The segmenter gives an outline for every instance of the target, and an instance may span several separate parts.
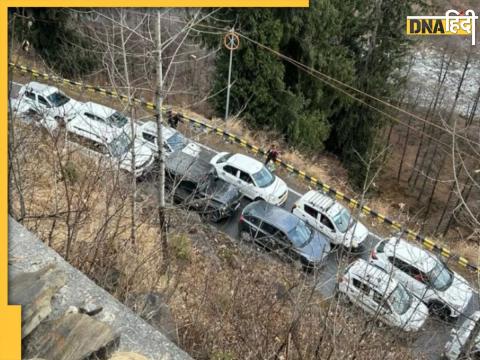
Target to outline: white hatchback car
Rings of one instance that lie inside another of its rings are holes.
[[[422,327],[428,316],[428,308],[417,299],[410,293],[399,283],[386,272],[362,259],[359,259],[348,266],[338,286],[339,292],[345,294],[349,301],[359,306],[371,315],[378,316],[378,319],[390,326],[397,327],[407,331],[416,331]]]
[[[304,194],[294,205],[291,212],[325,235],[329,239],[332,244],[341,245],[355,249],[360,247],[367,238],[369,234],[369,230],[361,223],[353,218],[348,210],[342,205],[324,193],[315,190],[311,190]]]
[[[190,141],[179,132],[168,126],[163,126],[162,128],[163,146],[166,157],[176,151],[181,151],[197,158],[201,150],[199,145]],[[153,152],[154,154],[158,154],[157,137],[157,124],[152,121],[148,121],[137,127],[137,136],[143,139]]]
[[[25,113],[32,111],[41,116],[55,119],[58,122],[62,121],[65,123],[72,119],[76,115],[77,109],[80,103],[75,100],[70,98],[58,90],[58,88],[48,85],[36,82],[31,82],[21,87],[17,98],[18,100],[11,104],[16,108],[13,109],[19,113]]]
[[[132,150],[131,152],[132,142],[131,137],[126,133],[120,129],[93,120],[77,114],[66,126],[67,132],[66,136],[68,141],[72,142],[80,146],[87,151],[88,154],[97,157],[103,156],[111,159],[114,165],[127,172],[132,172]],[[152,152],[144,142],[139,139],[133,142],[135,157],[135,167],[134,174],[137,178],[149,172],[153,168],[154,158]]]
[[[91,102],[87,102],[85,103],[81,103],[77,108],[78,113],[88,118],[93,121],[95,121],[115,127],[123,130],[128,133],[132,132],[131,131],[131,126],[130,119],[122,113],[116,110],[106,106],[97,103]]]
[[[384,269],[388,272],[392,272],[396,279],[429,307],[430,311],[444,318],[457,317],[465,311],[473,294],[472,289],[464,278],[452,271],[439,259],[429,252],[411,244],[404,240],[396,237],[379,242],[370,254],[370,262]]]
[[[222,179],[238,187],[244,196],[250,199],[258,200],[260,199],[272,204],[279,206],[286,202],[288,195],[288,188],[284,181],[269,171],[261,162],[257,160],[242,154],[233,154],[226,152],[221,152],[214,156],[210,162],[215,168],[218,176]]]
[[[465,318],[465,319],[458,329],[454,328],[451,330],[450,337],[449,341],[445,344],[444,355],[446,359],[452,360],[463,359],[466,354],[462,354],[463,348],[471,336],[476,323],[480,320],[480,311],[475,311],[473,314]],[[478,335],[474,342],[471,350],[470,351],[470,355],[473,355],[473,359],[480,359],[480,335]]]

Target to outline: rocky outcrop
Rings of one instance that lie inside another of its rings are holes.
[[[10,303],[22,305],[22,339],[30,334],[40,323],[44,319],[51,313],[51,301],[53,296],[59,289],[65,285],[66,277],[64,273],[55,268],[54,264],[49,264],[37,272],[25,273],[18,273],[10,282],[10,288],[9,293]]]
[[[119,336],[111,327],[85,314],[73,313],[69,313],[55,320],[45,321],[36,328],[26,342],[24,349],[25,357],[38,356],[46,359],[71,360],[81,360],[94,356],[99,359],[105,359],[109,351],[115,347]]]

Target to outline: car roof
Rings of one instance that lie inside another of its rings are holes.
[[[47,96],[59,91],[56,87],[41,83],[33,81],[27,84],[26,88],[32,91],[36,92],[45,96]]]
[[[241,154],[238,153],[233,155],[228,159],[226,163],[230,165],[232,165],[238,168],[239,169],[252,174],[257,172],[261,170],[262,169],[264,165],[259,161],[251,157]]]
[[[243,213],[247,215],[252,215],[261,218],[265,220],[269,223],[273,225],[283,232],[287,233],[295,227],[301,219],[300,219],[285,209],[268,203],[263,200],[258,200],[247,205],[244,209]]]
[[[113,114],[117,111],[109,107],[93,102],[86,102],[82,104],[84,111],[89,111],[94,113],[94,115],[107,118]]]
[[[185,180],[196,181],[194,182],[202,181],[205,176],[209,174],[213,167],[209,162],[193,156],[187,153],[181,151],[177,151],[169,155],[165,160],[165,167],[169,172],[173,173],[178,176]]]
[[[310,190],[302,196],[303,200],[308,204],[313,207],[317,208],[323,212],[327,212],[331,207],[335,205],[336,202],[332,198],[325,194],[317,190]]]
[[[346,273],[355,275],[360,279],[369,284],[372,288],[376,290],[383,295],[387,295],[394,290],[398,283],[392,276],[382,269],[368,262],[363,259],[358,259],[350,265],[346,270]]]
[[[143,123],[142,123],[140,127],[141,127],[141,130],[147,132],[152,133],[156,135],[157,129],[156,123],[153,121],[147,121]]]
[[[149,133],[155,136],[157,135],[157,124],[153,121],[145,121],[141,126],[141,130],[145,132]],[[162,128],[162,134],[164,138],[164,140],[174,135],[177,131],[167,126],[163,125]]]
[[[394,256],[416,267],[421,271],[425,273],[428,273],[434,268],[438,261],[434,256],[425,250],[411,244],[403,239],[399,239],[396,237],[392,237],[386,241],[384,248],[384,253],[388,256]]]
[[[92,120],[84,116],[77,114],[72,120],[67,123],[67,127],[68,131],[76,133],[81,136],[99,139],[106,143],[110,143],[114,139],[120,135],[121,135],[122,131],[121,129],[115,128],[107,124],[104,124],[97,121]]]

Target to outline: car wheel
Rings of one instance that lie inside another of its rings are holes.
[[[439,317],[444,320],[448,320],[451,316],[451,312],[449,308],[444,304],[440,302],[436,301],[431,301],[428,305],[429,310],[431,314]]]
[[[250,233],[246,231],[241,231],[240,234],[240,240],[243,242],[252,242],[252,237]]]
[[[202,218],[210,222],[216,223],[220,221],[221,219],[221,217],[218,211],[207,210],[206,212],[202,213]]]
[[[266,201],[264,199],[260,197],[257,197],[253,200],[256,201]]]

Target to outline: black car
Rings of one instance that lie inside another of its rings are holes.
[[[300,261],[305,269],[313,269],[321,266],[324,259],[330,251],[329,241],[320,233],[309,226],[305,222],[281,207],[276,206],[262,200],[251,203],[245,207],[240,218],[239,231],[240,239],[244,241],[251,241],[253,240],[269,250],[281,250],[286,253],[289,259]]]
[[[168,189],[176,202],[181,204],[189,209],[197,211],[205,218],[213,222],[217,222],[232,215],[237,210],[240,205],[242,195],[238,188],[217,177],[213,166],[206,161],[178,150],[166,159],[165,168],[167,182],[166,183]]]

